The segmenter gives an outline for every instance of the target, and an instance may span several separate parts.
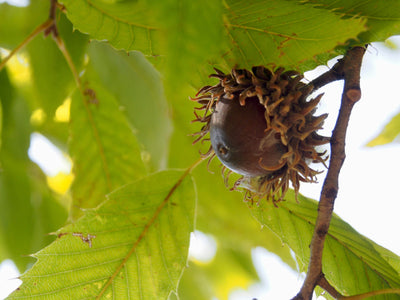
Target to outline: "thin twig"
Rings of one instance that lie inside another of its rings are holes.
[[[3,69],[6,64],[14,55],[31,41],[39,34],[44,31],[49,30],[47,29],[53,25],[53,20],[49,19],[43,23],[36,28],[15,48],[0,62],[0,71]]]
[[[57,28],[56,23],[56,14],[57,8],[61,9],[60,4],[58,4],[57,0],[50,0],[50,4],[49,17],[46,21],[33,30],[24,40],[5,57],[0,63],[0,72],[9,60],[20,50],[35,38],[39,34],[43,31],[45,36],[52,34],[55,39],[59,37]]]
[[[345,143],[346,133],[351,111],[354,105],[361,97],[361,92],[359,83],[360,79],[360,72],[362,59],[366,49],[362,47],[356,47],[349,50],[345,57],[337,63],[335,70],[336,74],[343,74],[345,81],[340,111],[330,142],[331,146],[331,157],[330,164],[327,175],[324,182],[318,208],[318,214],[310,247],[310,260],[307,273],[306,278],[300,291],[292,300],[310,300],[316,285],[325,277],[322,271],[322,257],[325,239],[326,235],[328,231],[338,190],[338,177],[345,158]]]

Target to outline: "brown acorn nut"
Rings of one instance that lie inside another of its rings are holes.
[[[210,126],[210,136],[212,147],[220,161],[227,167],[236,173],[248,176],[264,176],[273,172],[282,167],[281,156],[287,152],[287,148],[282,144],[278,133],[272,129],[266,132],[267,124],[264,116],[265,112],[264,106],[259,103],[257,97],[248,98],[242,107],[237,99],[229,99],[222,97],[216,104],[215,109],[211,117]]]
[[[284,68],[278,68],[274,72],[264,67],[252,67],[252,72],[244,69],[233,69],[229,75],[215,69],[217,73],[209,76],[219,78],[219,83],[213,86],[206,86],[201,89],[193,100],[202,105],[195,109],[196,120],[205,124],[200,131],[194,135],[199,135],[195,142],[202,140],[209,132],[212,146],[207,154],[212,158],[216,155],[227,168],[244,176],[235,183],[234,187],[242,187],[246,189],[249,198],[258,197],[266,197],[275,201],[283,199],[291,181],[297,196],[300,182],[314,182],[317,172],[308,166],[309,162],[319,162],[324,164],[326,160],[325,153],[318,152],[315,147],[327,143],[330,139],[318,135],[316,131],[322,127],[323,122],[327,115],[316,117],[312,115],[322,95],[308,101],[306,99],[314,88],[299,81],[304,77],[295,71],[284,72]],[[203,117],[197,114],[199,110],[205,110]]]

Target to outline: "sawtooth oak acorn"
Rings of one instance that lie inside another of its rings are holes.
[[[279,133],[272,129],[265,133],[267,125],[265,118],[265,108],[261,105],[256,97],[248,98],[243,106],[238,102],[222,97],[216,104],[215,109],[211,117],[210,124],[210,136],[212,147],[220,161],[227,167],[236,173],[248,176],[263,176],[279,169],[283,166],[280,160],[282,155],[287,152],[287,148],[280,141]]]
[[[327,115],[314,116],[317,105],[321,99],[322,93],[312,100],[306,100],[313,91],[313,86],[301,82],[303,76],[295,71],[285,71],[282,67],[273,71],[261,66],[251,68],[251,72],[245,69],[233,69],[229,75],[215,68],[216,74],[209,75],[220,80],[218,84],[201,88],[193,100],[200,104],[195,110],[196,121],[205,123],[200,132],[194,133],[199,136],[195,141],[206,140],[205,135],[210,134],[211,146],[206,155],[213,157],[217,156],[224,166],[224,170],[228,167],[228,177],[231,171],[243,175],[233,186],[247,189],[246,198],[263,197],[277,201],[282,200],[291,182],[297,196],[299,190],[300,182],[315,182],[317,171],[309,167],[310,162],[325,164],[327,157],[324,152],[319,152],[316,147],[327,143],[330,139],[319,135],[315,132],[320,129]],[[197,111],[203,110],[204,114],[200,115]]]

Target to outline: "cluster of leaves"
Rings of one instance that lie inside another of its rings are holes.
[[[247,210],[240,194],[227,192],[219,175],[200,168],[193,171],[194,182],[185,172],[171,169],[185,168],[198,159],[200,149],[192,146],[192,103],[186,99],[207,81],[213,66],[228,72],[232,66],[246,67],[273,64],[306,71],[341,53],[348,46],[382,40],[400,32],[400,3],[395,0],[381,2],[377,1],[293,1],[258,0],[254,1],[175,1],[62,0],[64,10],[57,13],[57,27],[75,66],[80,71],[82,88],[78,88],[67,62],[51,38],[36,37],[21,54],[29,66],[13,61],[0,74],[1,165],[0,182],[0,259],[12,258],[23,272],[36,261],[26,255],[44,248],[32,256],[38,260],[22,278],[24,283],[9,299],[36,296],[42,299],[80,298],[165,299],[175,290],[186,266],[190,232],[195,228],[214,235],[218,242],[217,257],[206,267],[191,260],[179,286],[179,294],[184,299],[226,298],[230,289],[238,285],[246,286],[257,278],[251,262],[250,249],[261,246],[279,255],[294,270],[297,264],[290,255],[289,247],[295,252],[301,271],[305,270],[309,255],[309,244],[317,212],[317,202],[300,196],[298,204],[291,193],[278,208],[267,202]],[[335,217],[327,239],[324,266],[326,277],[341,292],[349,294],[400,286],[400,258],[354,231],[348,224]],[[68,192],[61,194],[49,186],[50,179],[27,157],[32,132],[40,132],[72,158],[74,181]],[[46,0],[35,0],[23,8],[0,4],[0,47],[13,50],[36,26],[47,20],[50,3]],[[45,248],[53,239],[45,234],[60,228],[55,241]],[[59,111],[67,108],[67,119],[57,117]],[[380,299],[399,299],[394,296],[385,296]],[[217,171],[216,163],[209,167]]]

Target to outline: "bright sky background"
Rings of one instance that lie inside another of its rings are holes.
[[[400,96],[398,92],[400,65],[400,50],[391,50],[381,44],[373,44],[368,49],[363,61],[361,80],[362,98],[355,106],[350,122],[346,144],[346,160],[340,175],[340,184],[338,197],[335,206],[335,213],[353,226],[356,230],[379,244],[400,255],[400,239],[397,232],[400,227],[399,209],[400,197],[398,192],[400,163],[400,142],[368,149],[365,144],[379,133],[387,122],[400,111]],[[257,248],[251,251],[261,282],[250,286],[248,290],[237,290],[232,293],[229,300],[247,300],[255,298],[259,300],[288,300],[297,293],[304,277],[280,262],[280,258],[262,248]],[[68,172],[71,167],[70,162],[54,147],[38,134],[33,134],[29,154],[43,169],[48,175],[56,175],[59,171]],[[320,90],[325,92],[319,112],[331,112],[321,134],[330,135],[335,122],[341,96],[342,82],[332,84]],[[0,263],[0,299],[3,299],[20,284],[14,279],[19,275],[11,260]],[[211,259],[215,253],[216,245],[212,238],[197,231],[192,237],[195,245],[191,247],[191,255],[204,260]],[[300,193],[318,200],[325,173],[319,177],[319,184],[302,184]],[[326,65],[304,75],[310,80],[328,69]],[[390,39],[400,49],[400,36]],[[329,67],[335,63],[330,62]]]

